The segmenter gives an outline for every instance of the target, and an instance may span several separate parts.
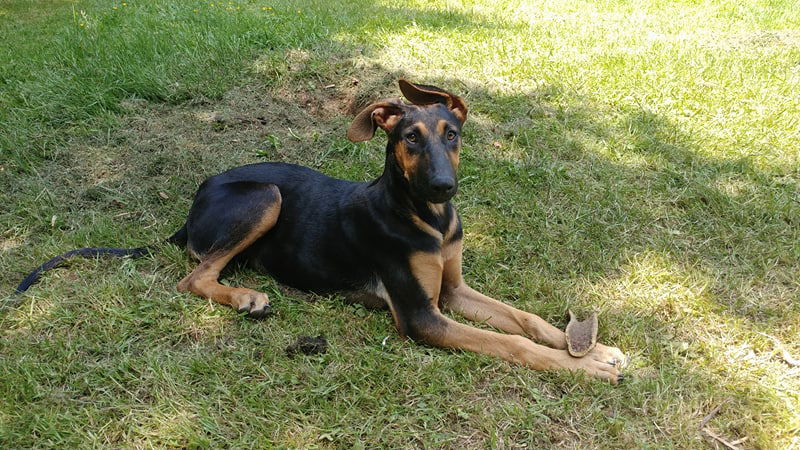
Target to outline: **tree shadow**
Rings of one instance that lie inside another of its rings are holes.
[[[697,421],[717,403],[732,401],[724,416],[726,431],[738,437],[759,434],[745,420],[766,424],[761,415],[784,416],[791,369],[782,362],[767,334],[792,337],[800,320],[795,277],[799,267],[796,252],[798,213],[796,185],[782,169],[760,167],[752,158],[731,157],[715,148],[705,149],[710,138],[693,135],[664,115],[638,107],[611,107],[574,96],[564,96],[565,88],[552,84],[531,92],[509,95],[467,83],[466,96],[471,118],[465,131],[460,195],[454,200],[465,222],[465,275],[485,291],[564,326],[567,307],[603,310],[607,339],[633,352],[640,360],[632,372],[641,378],[633,384],[641,402],[653,401],[652,393],[681,379],[682,390],[696,402]],[[460,80],[441,78],[423,81],[459,92]],[[482,105],[500,113],[482,115]],[[771,372],[764,384],[752,381]],[[413,73],[401,72],[402,76],[416,80]]]
[[[728,432],[743,438],[754,430],[737,429],[743,416],[760,423],[759,413],[786,414],[785,377],[793,371],[775,356],[772,341],[757,333],[792,336],[800,319],[795,278],[798,268],[796,249],[798,216],[797,187],[779,170],[761,168],[750,159],[718,156],[702,147],[709,140],[686,133],[663,114],[634,107],[612,109],[574,96],[548,100],[566,89],[553,85],[511,97],[470,85],[471,107],[479,113],[482,101],[513,105],[508,112],[471,125],[461,176],[470,178],[457,201],[465,221],[465,268],[476,267],[480,285],[563,326],[568,305],[604,311],[606,338],[642,359],[632,373],[642,375],[636,386],[646,392],[681,381],[698,403],[720,402],[730,395],[737,406],[727,411]],[[747,377],[768,372],[783,373],[764,384],[754,383]],[[470,237],[483,241],[490,235],[495,243],[471,252]],[[441,85],[456,86],[453,80],[441,80]]]

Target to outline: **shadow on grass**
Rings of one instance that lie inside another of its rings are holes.
[[[564,325],[564,311],[570,304],[604,311],[605,332],[612,342],[646,361],[634,366],[633,373],[643,375],[630,393],[646,411],[646,398],[666,385],[698,401],[696,424],[715,404],[734,399],[724,416],[726,432],[740,438],[755,434],[769,442],[764,415],[771,415],[784,424],[782,439],[791,439],[790,369],[774,356],[773,344],[757,332],[792,335],[800,317],[796,284],[792,280],[799,267],[795,251],[798,217],[795,185],[783,182],[781,171],[760,169],[749,159],[724,158],[702,148],[707,139],[686,134],[666,117],[640,108],[611,108],[568,96],[547,100],[566,89],[549,85],[538,91],[508,97],[472,87],[470,105],[480,113],[480,102],[514,105],[512,113],[472,125],[462,176],[473,177],[456,203],[466,203],[466,267],[476,266],[481,284],[509,299],[519,295],[496,285],[503,282],[542,302],[542,308],[524,300],[515,302]],[[494,234],[496,244],[486,248],[494,253],[488,257],[469,250],[470,228],[478,226],[478,236]],[[524,281],[523,276],[542,277],[563,282]],[[492,225],[474,224],[476,217]],[[744,425],[750,419],[760,426]]]
[[[738,437],[752,436],[769,441],[769,416],[784,424],[781,439],[790,439],[791,408],[786,408],[791,384],[783,384],[790,371],[774,353],[773,342],[756,333],[791,335],[800,318],[793,275],[799,267],[793,247],[797,239],[797,210],[795,185],[785,182],[781,169],[764,169],[750,159],[727,157],[705,137],[686,134],[680,125],[655,112],[633,107],[611,107],[568,95],[563,87],[553,85],[521,95],[503,95],[472,85],[466,94],[473,116],[465,134],[461,192],[455,201],[466,223],[466,274],[489,292],[564,325],[564,312],[570,304],[603,309],[608,338],[645,360],[633,372],[641,375],[640,408],[663,386],[694,398],[695,424],[716,404],[733,399],[720,420],[728,433]],[[458,92],[459,80],[423,80]],[[482,104],[490,111],[502,110],[499,114],[482,114]],[[414,80],[413,73],[398,74]]]

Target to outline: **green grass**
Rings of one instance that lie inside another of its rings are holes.
[[[203,178],[233,166],[268,159],[304,163],[341,178],[367,180],[381,173],[383,139],[352,145],[343,136],[352,114],[373,99],[397,95],[396,79],[402,76],[464,94],[470,108],[456,204],[465,223],[465,273],[473,287],[564,326],[567,308],[601,310],[601,341],[618,346],[634,357],[627,382],[616,387],[572,374],[534,372],[487,357],[428,348],[398,339],[387,314],[289,290],[253,271],[231,271],[226,282],[261,289],[273,298],[277,315],[261,323],[242,318],[233,311],[175,290],[175,283],[193,267],[188,255],[174,246],[141,260],[83,260],[49,273],[25,295],[0,298],[0,445],[4,447],[249,447],[270,445],[294,447],[679,447],[720,446],[698,429],[705,415],[722,405],[705,427],[731,442],[746,438],[743,447],[780,448],[800,445],[800,372],[783,362],[768,334],[779,339],[795,357],[800,356],[800,10],[793,1],[702,2],[456,1],[350,2],[342,6],[310,1],[181,2],[11,1],[0,3],[0,262],[0,288],[7,293],[38,263],[72,248],[98,245],[131,247],[159,241],[180,227],[194,191]],[[325,356],[287,358],[282,350],[299,334],[325,335],[332,345]]]

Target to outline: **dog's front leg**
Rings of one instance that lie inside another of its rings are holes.
[[[472,327],[455,321],[434,310],[418,311],[414,316],[406,318],[409,335],[416,340],[435,346],[474,352],[501,358],[512,363],[523,365],[536,370],[545,370],[562,369],[574,371],[582,371],[589,375],[616,383],[622,379],[619,366],[608,362],[601,354],[593,352],[582,358],[574,358],[565,350],[560,350],[537,344],[522,336],[516,335],[508,335]]]
[[[484,322],[497,329],[510,333],[528,337],[556,349],[567,349],[566,334],[537,315],[520,310],[485,295],[475,290],[462,281],[458,286],[447,286],[442,293],[442,308],[456,313],[469,320],[476,322]]]
[[[436,253],[418,252],[410,255],[408,267],[396,267],[385,271],[382,275],[383,292],[393,314],[398,331],[414,339],[434,346],[465,350],[493,356],[538,370],[562,369],[583,371],[590,375],[616,383],[621,376],[617,365],[607,359],[605,355],[593,352],[583,358],[573,358],[564,349],[556,349],[537,344],[522,336],[502,334],[465,325],[448,318],[440,312],[438,303],[445,267],[444,254]]]
[[[537,315],[520,310],[480,293],[468,286],[462,278],[461,255],[461,240],[448,244],[444,252],[441,292],[441,309],[452,311],[472,321],[489,323],[493,327],[506,332],[528,337],[556,349],[566,349],[566,334]],[[598,344],[590,354],[593,358],[605,361],[610,364],[625,364],[627,357],[617,348]]]
[[[557,349],[567,349],[565,333],[547,322],[537,315],[516,309],[504,303],[482,294],[468,286],[463,279],[461,259],[462,253],[462,240],[457,240],[446,245],[443,250],[441,294],[441,309],[452,311],[472,321],[487,323],[497,329],[507,332],[528,337]]]

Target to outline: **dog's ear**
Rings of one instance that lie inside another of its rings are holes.
[[[387,133],[391,132],[403,116],[404,112],[403,103],[398,99],[390,99],[374,103],[368,106],[357,115],[350,126],[347,132],[347,137],[350,141],[357,142],[369,140],[373,137],[377,127],[384,129]]]
[[[463,99],[439,88],[434,86],[415,84],[403,79],[399,79],[399,85],[400,89],[403,94],[412,104],[419,105],[428,105],[438,103],[446,105],[461,123],[465,122],[467,115],[467,108]]]

